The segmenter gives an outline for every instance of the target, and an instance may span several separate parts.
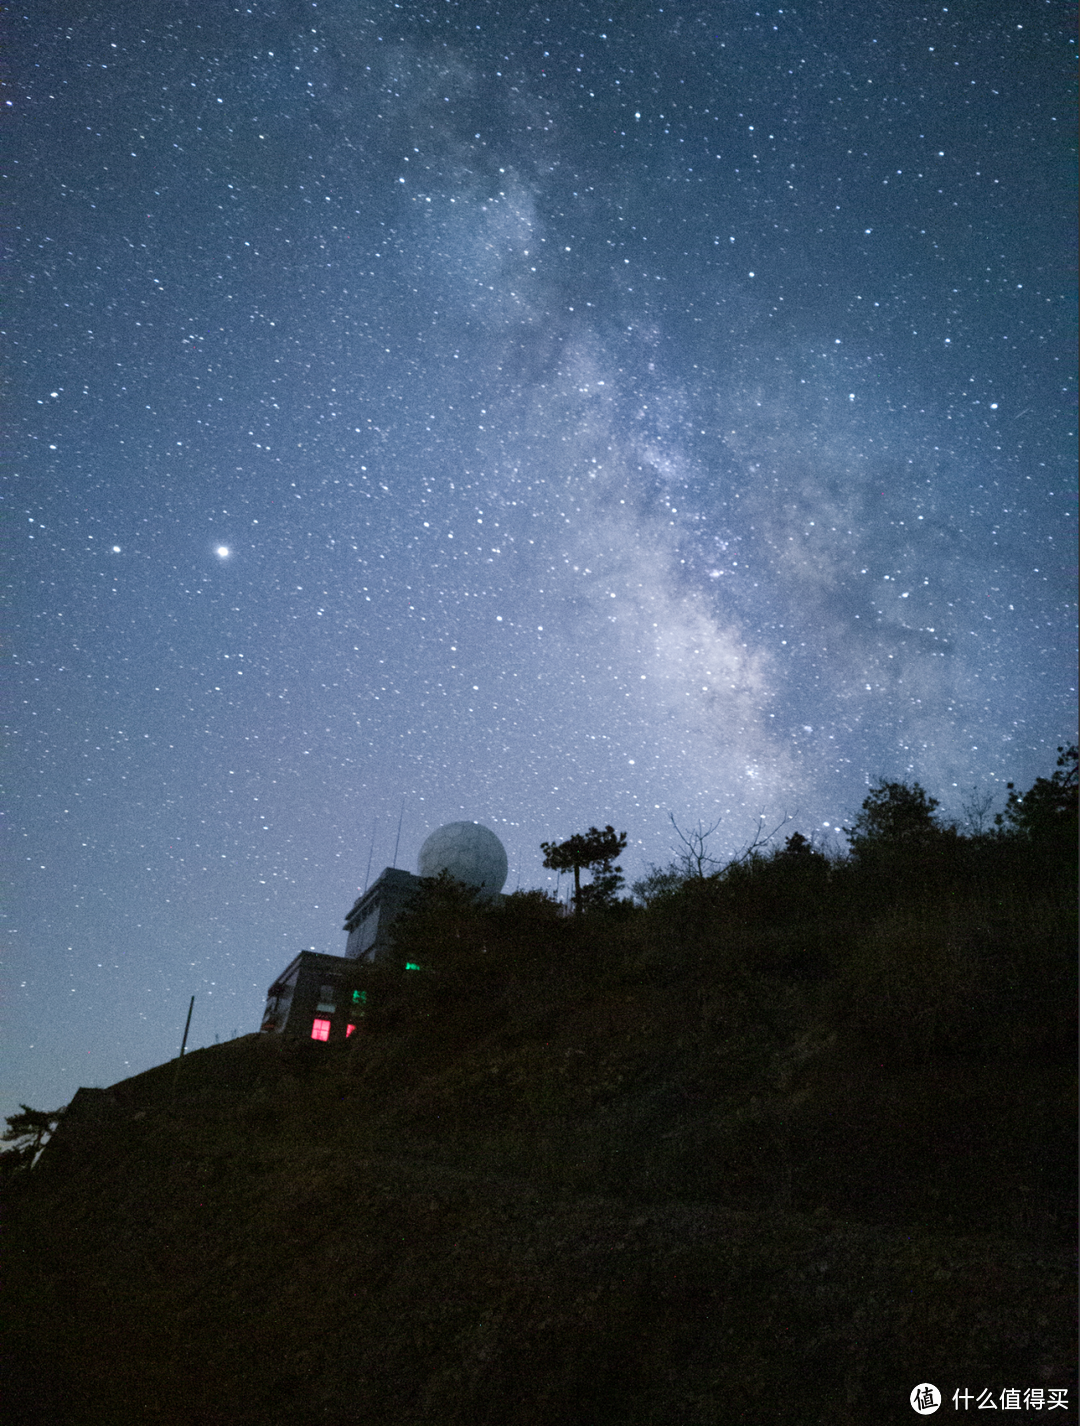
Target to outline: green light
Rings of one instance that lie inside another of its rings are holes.
[[[406,962],[405,967],[406,970],[416,970],[421,968],[417,963],[410,962]]]

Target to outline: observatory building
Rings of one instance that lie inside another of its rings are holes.
[[[301,950],[269,988],[261,1029],[265,1032],[324,1041],[345,1039],[354,1032],[363,1012],[363,992],[351,992],[346,1003],[342,975],[351,963],[385,964],[391,953],[390,928],[411,902],[422,878],[433,878],[443,872],[494,899],[500,894],[508,872],[507,854],[499,838],[487,828],[475,822],[454,822],[440,827],[427,838],[419,852],[416,875],[389,866],[356,901],[345,918],[346,945],[344,957]]]

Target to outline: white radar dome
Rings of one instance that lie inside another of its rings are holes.
[[[454,879],[473,887],[482,888],[489,894],[499,893],[506,879],[508,870],[507,854],[499,838],[485,826],[472,822],[462,821],[444,825],[430,835],[420,849],[417,865],[419,877],[436,877],[444,870]]]

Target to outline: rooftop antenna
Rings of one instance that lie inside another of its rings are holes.
[[[395,869],[397,859],[401,833],[405,800],[404,794],[402,800],[399,818],[399,823],[393,861],[392,865]]]
[[[369,883],[376,833],[379,820],[377,816],[373,825],[373,830],[371,844],[365,877],[365,881],[362,895],[366,892]]]

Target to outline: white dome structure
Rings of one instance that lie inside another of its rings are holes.
[[[447,824],[439,828],[426,839],[419,852],[417,868],[420,877],[434,877],[445,871],[456,880],[492,895],[499,893],[507,878],[508,860],[504,847],[498,837],[485,826],[474,822],[462,821]]]

